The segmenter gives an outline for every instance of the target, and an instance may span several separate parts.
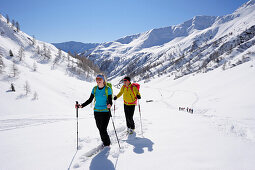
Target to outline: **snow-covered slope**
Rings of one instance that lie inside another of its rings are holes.
[[[254,46],[255,42],[254,38],[255,32],[254,28],[255,22],[255,7],[254,0],[251,0],[229,15],[219,17],[209,16],[197,16],[179,25],[156,29],[135,35],[125,37],[113,42],[108,42],[97,46],[93,52],[88,57],[101,67],[107,74],[113,78],[127,74],[139,80],[146,79],[164,74],[172,75],[178,78],[191,73],[200,72],[205,72],[220,67],[229,68],[250,60],[254,51]]]
[[[0,55],[0,59],[3,63],[4,67],[0,66],[0,114],[1,118],[13,116],[12,118],[26,115],[29,117],[33,117],[55,115],[57,114],[61,116],[73,114],[70,111],[76,99],[78,99],[79,93],[74,90],[78,88],[83,90],[83,84],[88,84],[93,78],[95,73],[90,68],[86,72],[77,66],[80,62],[66,53],[57,49],[56,47],[51,44],[39,41],[21,31],[17,32],[16,28],[7,23],[5,17],[0,17]],[[11,92],[10,88],[13,82],[16,92]],[[12,50],[13,56],[9,55]],[[73,98],[68,96],[72,94]],[[60,103],[60,105],[56,105],[56,103]]]
[[[216,69],[205,74],[189,75],[175,80],[171,77],[163,76],[148,83],[141,83],[141,89],[142,98],[139,102],[141,107],[141,121],[138,106],[134,116],[137,132],[130,136],[125,136],[126,126],[122,99],[118,99],[115,104],[116,111],[112,111],[114,121],[121,147],[119,150],[112,123],[109,121],[108,130],[112,144],[110,149],[106,148],[101,152],[90,157],[85,156],[101,143],[98,131],[95,124],[92,108],[88,107],[79,110],[79,150],[76,151],[77,120],[75,118],[75,110],[72,104],[63,102],[60,98],[78,99],[81,103],[88,98],[90,90],[84,91],[84,89],[92,89],[93,85],[81,83],[75,79],[61,87],[68,92],[64,93],[58,91],[48,99],[56,107],[44,108],[54,112],[54,114],[44,115],[40,114],[42,108],[27,99],[30,104],[30,109],[12,106],[15,113],[23,113],[24,109],[27,114],[19,114],[19,117],[10,115],[1,115],[0,126],[0,162],[0,169],[24,169],[29,170],[36,169],[40,170],[49,169],[59,170],[66,169],[88,169],[95,170],[110,169],[123,170],[144,169],[148,170],[163,169],[230,169],[234,170],[245,169],[250,170],[254,169],[255,145],[255,104],[254,91],[255,81],[254,77],[255,71],[255,61],[250,61],[228,70]],[[3,93],[5,100],[13,101],[10,93]],[[193,114],[187,113],[186,106],[195,110]],[[184,107],[185,111],[179,111],[178,107]],[[61,106],[67,110],[60,111]],[[119,91],[115,88],[114,95]],[[73,86],[67,86],[71,82]],[[9,107],[3,109],[8,111]]]
[[[67,42],[59,43],[52,43],[54,46],[66,52],[70,52],[69,51],[73,54],[76,53],[78,54],[83,52],[87,50],[91,50],[95,48],[95,47],[99,45],[99,43],[86,43],[71,41]]]

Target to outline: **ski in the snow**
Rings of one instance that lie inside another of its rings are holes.
[[[96,147],[92,149],[84,154],[86,157],[92,157],[92,156],[97,154],[102,151],[105,147],[104,148],[103,144],[101,144]],[[128,132],[124,132],[120,134],[120,140],[122,140],[124,138],[129,136],[131,134]]]
[[[85,153],[86,158],[87,157],[91,157],[96,154],[100,152],[100,151],[104,149],[104,146],[101,144],[96,147]]]

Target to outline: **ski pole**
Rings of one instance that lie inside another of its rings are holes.
[[[115,127],[113,119],[112,120],[111,110],[109,108],[109,111],[112,122],[115,133],[117,141],[118,141],[119,149],[121,149],[119,141]]]
[[[140,117],[140,121],[141,127],[142,137],[143,135],[143,130],[142,125],[141,112],[139,100],[138,98],[138,105]]]
[[[76,111],[77,125],[77,140],[76,138],[77,142],[77,151],[78,149],[78,101],[76,101]]]
[[[115,100],[114,102],[114,118],[115,116]]]

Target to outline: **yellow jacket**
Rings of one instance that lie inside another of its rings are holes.
[[[135,86],[130,83],[130,85],[128,87],[124,85],[122,86],[120,91],[117,96],[118,99],[123,93],[123,96],[124,104],[129,105],[136,105],[137,101],[137,97],[135,96],[139,95],[141,96],[137,88],[135,87],[137,86]]]

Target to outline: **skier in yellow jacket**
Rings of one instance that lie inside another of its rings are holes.
[[[125,77],[123,81],[124,83],[124,85],[122,86],[120,91],[117,96],[114,97],[114,100],[118,100],[116,99],[123,95],[124,105],[124,109],[126,120],[127,128],[127,132],[131,134],[134,132],[135,126],[133,118],[134,113],[136,104],[137,103],[137,99],[141,99],[141,96],[136,86],[132,85],[130,81],[131,80],[130,77]]]

